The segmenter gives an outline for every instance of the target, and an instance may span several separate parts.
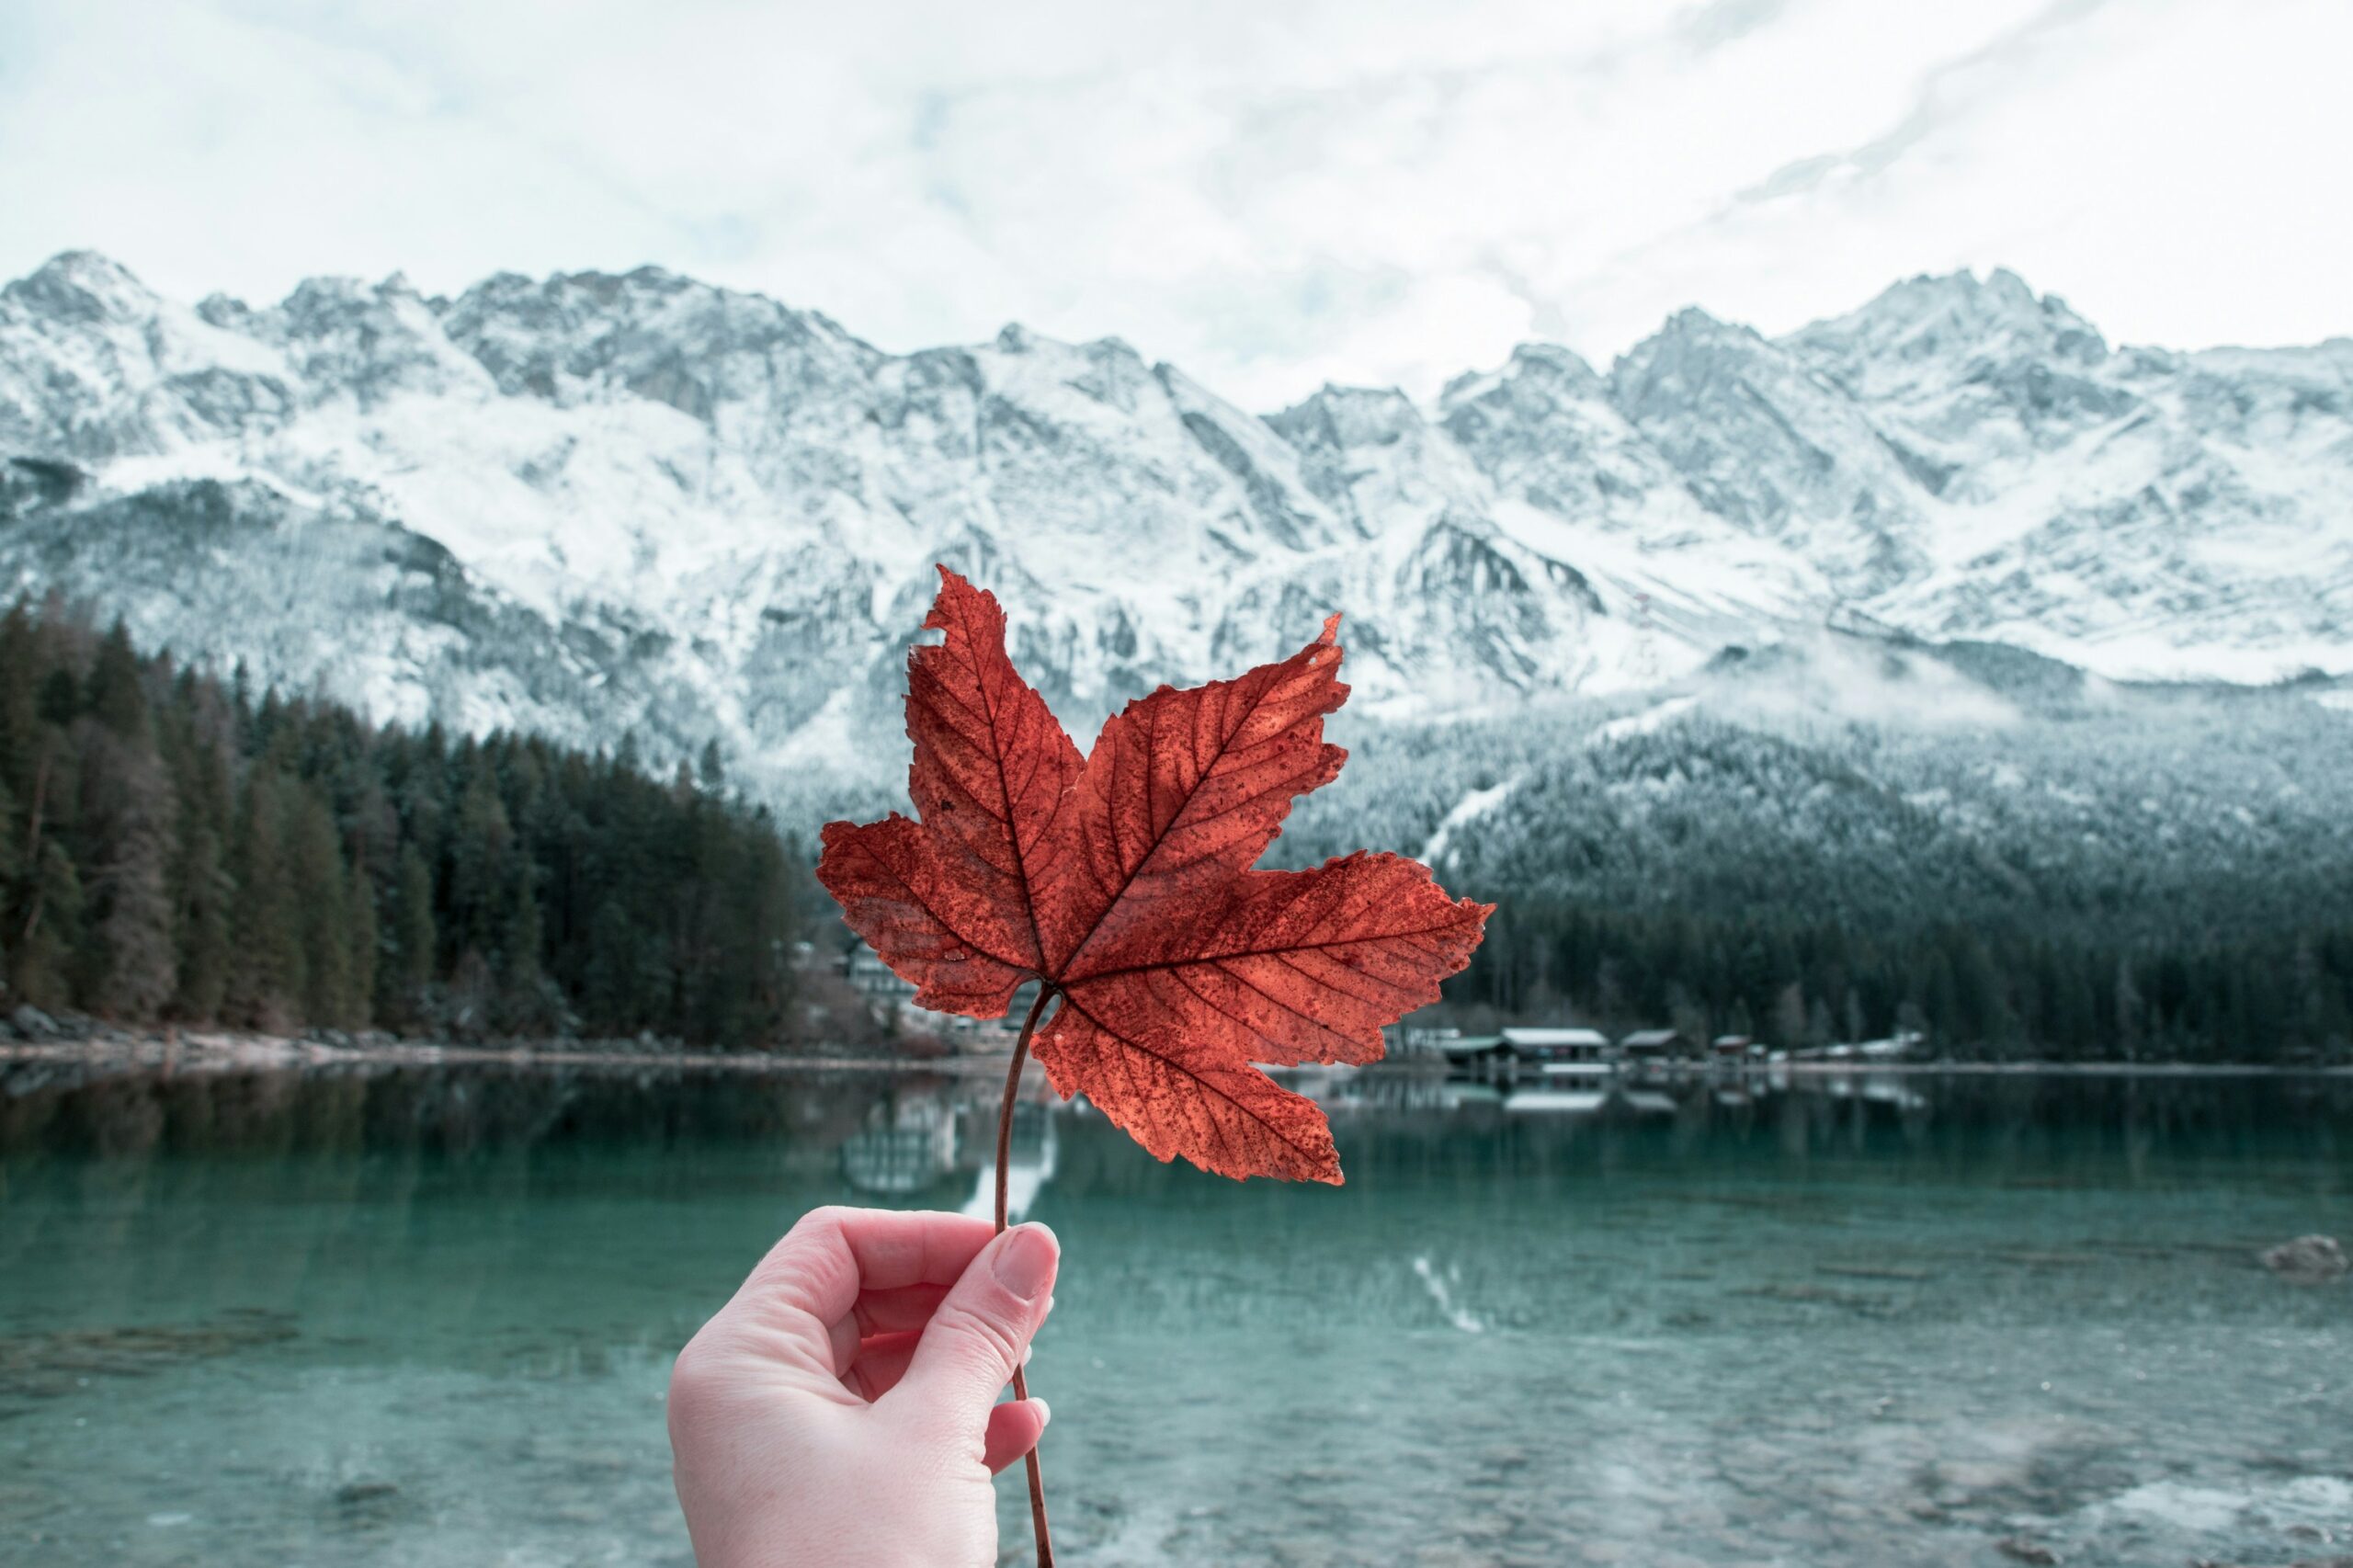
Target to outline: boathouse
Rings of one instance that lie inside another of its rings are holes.
[[[1691,1041],[1678,1030],[1671,1028],[1653,1028],[1631,1032],[1620,1040],[1620,1049],[1628,1060],[1634,1062],[1653,1062],[1677,1059],[1691,1054]]]
[[[1476,1072],[1508,1066],[1511,1055],[1510,1048],[1500,1034],[1467,1035],[1450,1029],[1432,1042],[1452,1068]]]
[[[1597,1030],[1582,1028],[1542,1028],[1515,1027],[1504,1028],[1500,1037],[1518,1061],[1533,1063],[1597,1063],[1607,1061],[1611,1053],[1610,1042]]]

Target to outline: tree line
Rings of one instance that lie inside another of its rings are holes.
[[[1868,730],[1796,737],[1693,722],[1605,744],[1544,723],[1370,733],[1341,786],[1308,796],[1275,853],[1294,865],[1373,842],[1416,852],[1464,796],[1511,781],[1509,805],[1454,830],[1438,869],[1449,888],[1498,901],[1485,942],[1445,999],[1465,1022],[1575,1021],[1750,1034],[1796,1047],[1920,1030],[1954,1055],[2290,1061],[2353,1055],[2353,725],[2320,722],[2293,693],[2132,702],[2020,726],[1987,738]],[[652,1035],[720,1046],[763,1046],[794,1033],[797,937],[835,952],[849,941],[771,815],[730,793],[717,753],[664,780],[648,776],[631,745],[593,756],[536,738],[371,724],[334,703],[248,688],[135,650],[119,623],[105,632],[51,601],[0,616],[0,957],[10,1006],[277,1030],[381,1028],[453,1038]]]
[[[2298,1062],[2353,1055],[2353,924],[2315,923],[2253,937],[2097,939],[2052,931],[2027,912],[2003,922],[1923,921],[1870,930],[1759,906],[1726,914],[1627,910],[1524,898],[1501,904],[1468,971],[1449,987],[1449,1003],[1504,1018],[1574,1016],[1618,1029],[1668,1023],[1695,1040],[1735,1032],[1794,1049],[1921,1031],[1939,1053],[1976,1058]]]
[[[1616,1029],[1670,1024],[1693,1036],[1741,1032],[1792,1048],[1923,1030],[1936,1051],[1961,1056],[2266,1061],[2353,1060],[2353,722],[2294,688],[2118,691],[1992,726],[1732,723],[1703,714],[1611,739],[1586,715],[1365,733],[1340,783],[1304,801],[1279,848],[1299,863],[1367,841],[1435,853],[1447,887],[1499,903],[1483,944],[1446,997],[1465,1023],[1584,1021]],[[1447,811],[1503,784],[1504,803],[1436,835]]]
[[[119,621],[105,632],[52,601],[0,616],[0,949],[10,1003],[120,1019],[290,1030],[379,1027],[462,1038],[652,1035],[699,1043],[754,1046],[780,1038],[790,1019],[804,868],[768,814],[728,795],[718,753],[665,782],[646,776],[631,744],[608,756],[505,733],[482,738],[368,722],[335,703],[266,692],[136,652]]]

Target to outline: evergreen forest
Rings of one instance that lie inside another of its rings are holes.
[[[1427,857],[1449,889],[1497,902],[1485,941],[1435,1017],[1471,1027],[1531,1021],[1746,1035],[1794,1050],[1919,1031],[1932,1054],[1968,1058],[2303,1062],[2353,1060],[2353,719],[2293,691],[2089,693],[2068,676],[1996,666],[2019,718],[1992,730],[1862,722],[1732,722],[1699,712],[1657,727],[1576,710],[1495,723],[1358,726],[1342,780],[1301,801],[1273,858],[1297,865],[1364,846]],[[767,810],[731,790],[716,752],[657,777],[633,746],[591,755],[540,738],[372,724],[329,700],[263,692],[137,651],[126,635],[51,600],[0,616],[0,944],[8,1003],[131,1023],[296,1031],[381,1029],[443,1040],[651,1038],[722,1048],[770,1048],[841,1028],[857,1006],[825,1018],[795,994],[849,945],[793,840]],[[1730,693],[1755,710],[1756,676]]]
[[[370,724],[331,702],[264,694],[136,652],[119,622],[106,632],[55,603],[17,606],[0,619],[0,937],[9,1003],[128,1021],[292,1031],[383,1028],[460,1040],[503,1037],[653,1037],[722,1046],[760,1046],[779,1039],[790,1019],[806,872],[767,813],[728,795],[716,754],[665,782],[646,776],[631,748],[594,756],[515,734],[479,738]]]

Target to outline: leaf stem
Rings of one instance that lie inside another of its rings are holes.
[[[995,1163],[995,1216],[996,1233],[1002,1233],[1008,1226],[1008,1184],[1011,1128],[1018,1088],[1035,1030],[1048,1002],[1057,994],[1053,988],[1041,983],[1039,994],[1022,1025],[1008,1070],[998,1123]],[[1034,1444],[1024,1458],[1039,1568],[1052,1568],[1053,1557],[1038,1449]],[[1011,1381],[1017,1399],[1029,1398],[1025,1369],[1017,1365]]]

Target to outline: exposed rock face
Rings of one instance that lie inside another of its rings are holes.
[[[1358,712],[1501,711],[1544,693],[1641,688],[1821,622],[2017,642],[2107,672],[2268,679],[2311,665],[2353,666],[2353,340],[2277,352],[2116,350],[2075,313],[2007,273],[1913,279],[1849,315],[1777,339],[1687,310],[1604,373],[1558,346],[1525,345],[1499,370],[1460,377],[1429,409],[1393,391],[1333,388],[1262,419],[1116,339],[1070,346],[1011,326],[988,344],[891,356],[817,314],[661,271],[487,279],[455,299],[424,298],[404,280],[311,279],[276,306],[166,301],[106,257],[70,252],[0,291],[0,568],[17,589],[60,588],[126,615],[142,640],[350,699],[385,718],[536,729],[578,744],[638,743],[658,763],[716,737],[753,787],[814,765],[888,773],[901,649],[946,561],[1006,598],[1024,664],[1076,728],[1163,679],[1201,678],[1291,647],[1345,608]]]

